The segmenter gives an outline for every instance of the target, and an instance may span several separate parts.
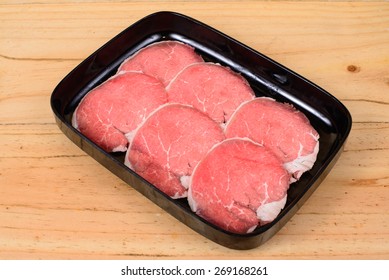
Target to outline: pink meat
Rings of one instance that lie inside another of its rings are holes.
[[[227,68],[217,64],[209,63],[197,63],[187,67],[174,78],[167,88],[169,101],[174,102],[191,105],[196,108],[208,114],[213,119],[219,123],[224,123],[229,119],[231,115],[240,104],[245,101],[252,100],[255,96],[253,91],[246,80],[240,75]]]
[[[298,180],[305,171],[311,169],[316,159],[319,148],[319,135],[311,125],[309,121],[305,115],[290,105],[278,102],[270,98],[257,98],[251,101],[243,103],[237,110],[231,118],[225,128],[225,133],[227,138],[236,137],[247,137],[258,143],[262,144],[273,151],[282,161],[285,167],[294,177],[293,181]]]
[[[183,69],[190,64],[195,63],[202,62],[203,60],[201,56],[195,53],[194,49],[190,46],[176,41],[162,41],[150,45],[142,49],[124,61],[117,71],[139,71],[157,78],[159,80],[166,86],[167,86],[172,79]]]
[[[74,113],[72,121],[73,126],[103,149],[108,152],[127,151],[128,141],[125,134],[130,133],[156,108],[167,102],[167,94],[162,84],[154,78],[141,73],[127,72],[115,75],[99,86],[91,90],[83,99],[78,106]]]
[[[212,146],[221,141],[225,138],[221,127],[215,122],[203,113],[189,106],[178,104],[169,104],[163,106],[150,115],[144,123],[139,128],[134,135],[130,147],[127,152],[125,164],[131,168],[140,175],[168,195],[174,198],[186,197],[189,177],[196,165]]]
[[[198,165],[193,172],[188,192],[188,201],[192,210],[208,221],[228,231],[241,234],[251,232],[260,224],[264,224],[274,220],[286,203],[287,190],[289,186],[290,175],[283,167],[281,162],[272,152],[248,139],[236,138],[226,140],[214,146]]]

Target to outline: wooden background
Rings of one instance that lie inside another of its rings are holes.
[[[32,1],[1,0],[0,8],[0,259],[203,259],[389,259],[389,2],[324,2],[188,1]],[[177,11],[193,17],[214,27],[274,59],[321,86],[338,98],[347,106],[353,117],[353,128],[343,153],[332,171],[308,201],[277,235],[260,247],[246,251],[231,250],[213,243],[180,223],[102,167],[65,137],[56,126],[49,102],[51,92],[61,79],[92,52],[135,21],[151,13],[162,10]]]

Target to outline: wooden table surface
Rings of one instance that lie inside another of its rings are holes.
[[[323,2],[185,1],[106,1],[2,0],[0,6],[0,259],[231,259],[389,259],[389,2]],[[272,58],[324,88],[344,103],[353,116],[353,127],[343,153],[334,168],[312,196],[289,222],[270,240],[258,248],[242,251],[228,249],[210,241],[179,222],[105,169],[64,136],[55,123],[49,102],[52,91],[62,78],[97,48],[128,26],[146,15],[161,10],[176,11],[193,17],[214,27]]]

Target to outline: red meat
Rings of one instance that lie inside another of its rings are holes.
[[[217,64],[209,63],[197,63],[187,67],[174,78],[167,88],[169,101],[174,102],[191,105],[196,108],[208,114],[213,119],[219,123],[225,123],[230,117],[235,110],[242,102],[253,99],[255,95],[253,91],[246,80],[240,75],[227,68]]]
[[[188,192],[188,201],[192,210],[205,219],[225,230],[236,233],[248,233],[252,231],[260,224],[271,222],[279,213],[286,203],[287,190],[289,186],[290,175],[283,167],[281,162],[272,152],[248,139],[235,138],[225,140],[219,144],[215,145],[206,156],[197,166],[193,172]]]
[[[294,177],[293,181],[298,180],[305,171],[311,169],[316,159],[319,148],[319,135],[311,125],[309,121],[305,115],[288,104],[281,103],[269,98],[257,98],[251,101],[243,103],[236,111],[224,129],[227,138],[236,137],[247,137],[258,143],[263,145],[272,150],[283,162],[285,167]]]
[[[187,66],[193,63],[201,62],[203,61],[202,57],[195,53],[194,49],[190,46],[176,41],[164,41],[155,43],[143,48],[123,62],[118,71],[138,71],[153,76],[162,82],[165,86],[183,69]]]
[[[156,108],[167,102],[167,95],[163,86],[159,81],[152,77],[141,73],[128,72],[115,75],[99,86],[90,91],[83,99],[78,106],[73,115],[72,122],[73,126],[107,152],[127,151],[128,141],[125,134],[130,133]]]
[[[167,104],[158,109],[153,113],[146,120],[135,133],[130,146],[127,152],[125,164],[151,183],[171,197],[175,198],[186,197],[189,177],[196,165],[212,146],[224,139],[223,131],[219,125],[203,113],[189,106],[178,104]]]

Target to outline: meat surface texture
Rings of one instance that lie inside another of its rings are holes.
[[[188,201],[192,210],[205,219],[227,231],[242,234],[252,232],[258,225],[268,223],[274,220],[286,203],[287,191],[289,184],[290,176],[283,166],[281,161],[270,151],[264,147],[246,138],[227,139],[213,147],[210,151],[198,165],[193,172],[188,192]]]
[[[292,181],[298,180],[303,173],[311,169],[316,160],[319,149],[319,135],[311,125],[307,117],[302,113],[289,104],[281,103],[269,98],[257,98],[251,101],[243,103],[236,111],[224,129],[227,138],[236,137],[247,137],[260,144],[264,145],[275,153],[282,161],[286,169],[293,175]]]
[[[118,71],[139,71],[159,79],[166,87],[172,79],[183,69],[187,66],[193,63],[204,62],[201,56],[195,53],[194,49],[190,46],[177,41],[164,41],[155,43],[143,48],[127,59],[123,62]]]
[[[189,179],[195,166],[215,144],[221,142],[225,137],[221,127],[205,114],[189,106],[178,104],[167,104],[153,112],[139,128],[134,135],[126,155],[125,164],[162,191],[171,197],[176,198],[186,197]]]
[[[230,69],[217,64],[205,62],[190,65],[178,74],[167,87],[169,101],[178,103],[191,105],[196,108],[206,113],[217,122],[223,124],[229,119],[231,115],[240,104],[245,101],[251,100],[256,96],[246,80],[240,75],[234,72]]]
[[[124,134],[130,133],[136,129],[140,123],[144,121],[149,114],[158,107],[167,102],[167,94],[162,84],[154,78],[141,73],[127,72],[118,74],[112,77],[99,86],[90,91],[82,100],[73,114],[72,123],[75,128],[107,152],[122,152],[127,150],[128,144],[128,140]]]
[[[257,97],[247,81],[243,76],[220,64],[207,62],[189,45],[176,41],[162,41],[144,47],[123,62],[115,75],[87,93],[74,112],[71,124],[88,138],[107,152],[126,152],[123,163],[171,198],[187,198],[190,208],[197,214],[216,226],[233,233],[244,234],[254,231],[256,227],[273,221],[285,206],[289,184],[298,180],[302,174],[313,167],[319,150],[319,135],[304,114],[290,105],[265,97]]]

